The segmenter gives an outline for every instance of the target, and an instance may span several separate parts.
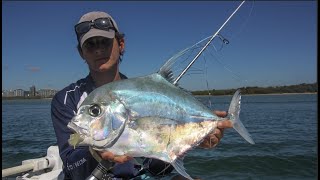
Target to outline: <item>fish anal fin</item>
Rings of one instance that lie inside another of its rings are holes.
[[[184,166],[183,159],[183,157],[180,157],[176,159],[171,165],[174,167],[177,172],[186,178],[190,180],[194,180],[193,179],[190,175],[186,173]]]

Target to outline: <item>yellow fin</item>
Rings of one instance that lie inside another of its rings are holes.
[[[75,148],[79,143],[83,141],[83,138],[80,137],[80,134],[76,133],[75,134],[71,134],[69,139],[68,142],[70,145],[74,147],[74,150]]]

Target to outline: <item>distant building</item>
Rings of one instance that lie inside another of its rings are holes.
[[[30,87],[30,95],[31,97],[36,96],[36,89],[34,85]]]
[[[12,98],[17,97],[31,98],[52,98],[58,91],[59,90],[49,89],[41,89],[37,91],[36,92],[36,88],[34,85],[30,87],[30,91],[24,91],[23,89],[7,90],[2,90],[2,97],[7,97]]]
[[[57,90],[49,89],[40,89],[38,92],[39,96],[43,98],[49,98],[54,96],[57,92]]]
[[[6,90],[2,90],[2,97],[8,97],[9,93],[10,92]]]
[[[14,96],[14,92],[15,91],[11,90],[9,92],[9,97],[13,97]]]
[[[13,97],[14,95],[14,91],[12,90],[3,90],[2,93],[2,97]]]
[[[24,94],[25,97],[30,97],[30,91],[25,91]]]
[[[13,93],[15,97],[24,97],[24,90],[20,89],[17,89],[13,91]]]

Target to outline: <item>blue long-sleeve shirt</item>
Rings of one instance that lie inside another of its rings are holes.
[[[84,179],[89,176],[98,164],[98,163],[95,159],[91,154],[88,147],[84,146],[79,146],[75,148],[68,144],[68,140],[70,136],[73,132],[66,126],[77,112],[77,110],[83,101],[87,96],[90,93],[95,89],[94,81],[89,74],[87,77],[79,80],[75,83],[71,84],[60,91],[53,97],[51,105],[51,114],[53,125],[57,139],[60,155],[64,165],[63,170],[66,178],[69,178],[79,180]],[[122,164],[116,164],[113,169],[112,175],[116,177],[125,177],[129,178],[134,177],[139,173],[140,167],[136,167],[133,162],[130,161]],[[165,167],[165,163],[161,161],[152,159],[145,162],[148,162],[149,170],[153,171],[158,171],[159,167]],[[127,79],[126,75],[120,74],[122,79]],[[166,172],[171,172],[173,168],[169,168]],[[149,162],[153,161],[153,163]]]

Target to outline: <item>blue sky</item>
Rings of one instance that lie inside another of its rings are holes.
[[[151,2],[146,1],[134,2],[123,1],[99,2],[88,2],[84,1],[72,2],[26,2],[20,1],[14,2],[4,1],[2,5],[2,88],[7,90],[21,88],[27,90],[34,84],[37,89],[46,88],[61,89],[88,74],[88,68],[77,52],[76,47],[77,42],[73,27],[84,13],[97,10],[109,12],[116,21],[120,29],[126,36],[126,50],[120,70],[129,77],[143,76],[157,71],[165,61],[179,51],[213,34],[240,3],[240,1],[206,1],[198,2],[194,1],[178,2],[161,1]],[[212,89],[235,88],[244,86],[268,86],[287,85],[303,83],[312,83],[317,81],[317,54],[316,50],[317,42],[317,2],[313,1],[272,1],[254,2],[250,1],[245,3],[220,33],[230,41],[219,55],[219,63],[213,62],[207,66],[207,72],[205,80],[191,79],[183,82],[186,89],[195,90],[208,88]],[[208,80],[209,87],[205,85]]]

